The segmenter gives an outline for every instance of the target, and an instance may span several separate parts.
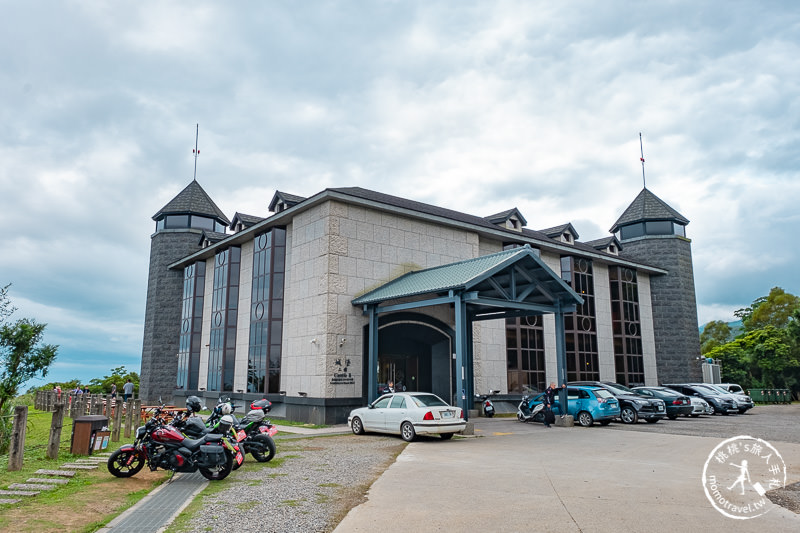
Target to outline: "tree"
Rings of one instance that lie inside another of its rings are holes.
[[[137,373],[127,371],[124,365],[111,370],[111,375],[100,378],[94,378],[90,380],[89,385],[90,392],[101,394],[110,392],[112,383],[117,385],[117,390],[120,395],[122,394],[122,387],[129,377],[134,384],[134,390],[137,390],[139,385],[139,377]]]
[[[767,296],[758,298],[747,308],[737,310],[734,314],[742,319],[745,331],[751,331],[768,326],[772,326],[779,329],[786,327],[792,314],[800,307],[800,297],[786,292],[781,287],[773,287]]]
[[[12,324],[3,324],[0,328],[0,412],[3,412],[3,407],[6,402],[16,396],[21,385],[38,374],[45,376],[57,355],[57,346],[40,344],[46,324],[40,324],[30,319],[20,319]]]
[[[0,289],[0,324],[4,323],[7,318],[17,309],[12,306],[10,301],[8,297],[8,290],[12,284],[9,284]]]
[[[714,348],[722,345],[730,341],[731,333],[731,328],[726,322],[714,320],[706,324],[700,336],[701,350],[701,354],[705,354]]]

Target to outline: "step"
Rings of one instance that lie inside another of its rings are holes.
[[[79,464],[65,464],[61,466],[64,468],[68,468],[76,470],[92,470],[97,468],[97,466],[95,465]]]
[[[39,483],[54,484],[61,485],[69,483],[68,479],[44,478],[30,478],[25,481],[28,483]]]
[[[9,489],[30,490],[51,490],[56,488],[56,485],[35,484],[19,483],[14,483],[9,485]]]
[[[13,490],[0,490],[0,495],[5,496],[34,496],[40,493],[37,491]]]
[[[0,505],[9,504],[15,504],[20,502],[20,500],[18,499],[8,499],[0,498]]]
[[[58,470],[54,470],[40,469],[35,472],[35,474],[56,476],[63,477],[74,477],[76,473],[74,471]]]

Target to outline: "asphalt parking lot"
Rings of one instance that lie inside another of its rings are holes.
[[[648,531],[700,531],[706,532],[800,531],[800,515],[767,500],[765,513],[755,518],[736,519],[725,516],[710,503],[703,484],[704,468],[714,450],[728,438],[745,434],[768,441],[778,449],[786,466],[787,484],[800,483],[800,406],[758,406],[747,415],[714,416],[628,425],[614,423],[606,427],[545,428],[539,423],[521,423],[512,418],[473,419],[476,437],[449,440],[423,439],[410,445],[371,487],[367,501],[351,510],[335,531],[339,533],[370,532],[389,523],[412,531],[553,531],[563,532]],[[736,465],[721,465],[730,470]]]

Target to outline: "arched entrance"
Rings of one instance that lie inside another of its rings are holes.
[[[425,316],[408,313],[401,317],[386,316],[387,323],[379,326],[378,367],[378,380],[379,386],[392,380],[398,390],[431,392],[447,400],[452,400],[454,387],[453,379],[452,348],[452,329],[439,321]]]

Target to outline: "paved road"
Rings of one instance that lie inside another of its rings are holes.
[[[800,531],[800,516],[767,501],[768,512],[757,518],[739,521],[722,515],[708,501],[701,480],[708,456],[724,439],[743,434],[766,439],[779,450],[788,468],[788,484],[800,481],[800,439],[796,439],[800,418],[800,406],[777,406],[757,409],[745,416],[711,417],[626,426],[614,423],[609,427],[544,429],[540,424],[524,424],[508,419],[475,419],[476,435],[491,437],[442,441],[431,439],[410,444],[397,460],[370,489],[367,502],[350,511],[335,533],[372,532],[386,528],[416,531],[551,531],[564,532],[647,531],[738,532],[767,531]]]

